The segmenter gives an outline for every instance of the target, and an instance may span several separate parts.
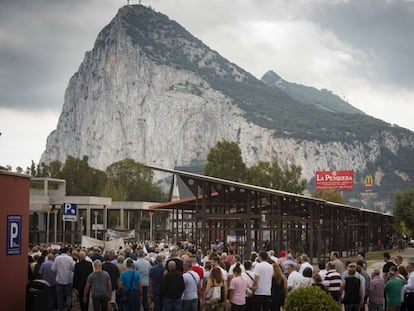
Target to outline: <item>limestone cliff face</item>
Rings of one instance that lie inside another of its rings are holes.
[[[356,137],[350,141],[323,141],[291,137],[277,134],[277,127],[267,128],[252,121],[238,101],[214,87],[214,77],[199,73],[213,70],[219,76],[224,77],[230,74],[237,81],[252,79],[251,75],[231,63],[226,64],[218,54],[190,36],[181,35],[173,41],[168,35],[168,25],[163,25],[157,18],[165,21],[166,17],[142,6],[123,7],[116,17],[99,35],[92,51],[86,53],[84,60],[70,81],[66,91],[62,112],[56,129],[49,136],[41,161],[47,163],[53,160],[65,161],[68,155],[81,158],[86,154],[89,158],[89,165],[101,169],[117,161],[129,157],[145,164],[171,168],[205,160],[209,149],[219,140],[235,141],[239,143],[246,164],[250,166],[260,160],[267,161],[277,160],[282,166],[294,163],[302,166],[305,178],[309,180],[314,176],[316,170],[352,169],[363,174],[368,171],[374,174],[381,166],[380,160],[384,155],[398,157],[402,149],[408,155],[409,161],[413,160],[414,134],[395,134],[391,128],[384,127],[383,131],[377,131],[364,140],[360,140]],[[131,18],[157,21],[158,31],[152,30],[144,40],[138,32],[139,23],[132,28],[127,25]],[[178,48],[198,70],[192,70],[182,61],[169,62]],[[400,169],[397,174],[410,182],[413,174]],[[172,44],[172,50],[164,50]]]

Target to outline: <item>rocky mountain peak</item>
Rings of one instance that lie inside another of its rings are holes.
[[[130,158],[146,164],[170,168],[191,165],[204,161],[210,148],[222,139],[239,143],[245,163],[249,166],[259,161],[277,161],[283,168],[292,163],[302,166],[304,177],[311,181],[317,170],[334,170],[351,169],[356,172],[356,180],[362,180],[364,174],[382,173],[377,189],[384,189],[382,203],[391,201],[389,191],[412,182],[414,175],[410,168],[414,159],[414,134],[408,130],[392,126],[382,121],[362,114],[335,110],[333,106],[309,100],[316,90],[306,87],[287,82],[274,72],[267,75],[266,81],[259,80],[235,64],[227,60],[192,35],[183,27],[162,14],[140,5],[122,7],[116,16],[100,33],[92,50],[87,52],[78,70],[69,81],[62,110],[57,127],[49,136],[41,161],[47,163],[56,160],[64,162],[68,155],[80,158],[87,154],[91,166],[102,169],[119,160]],[[357,204],[362,204],[358,193],[364,189],[358,182],[353,198]],[[270,82],[283,81],[283,88]],[[375,208],[384,209],[389,202]]]

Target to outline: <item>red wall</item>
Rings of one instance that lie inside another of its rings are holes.
[[[30,195],[30,176],[0,171],[0,265],[1,269],[0,296],[0,303],[1,309],[5,308],[8,310],[25,310],[25,302],[27,278],[28,254],[28,237],[29,217]],[[11,241],[9,227],[16,228],[16,223],[8,225],[8,219],[12,219],[11,215],[21,216],[21,228],[20,237],[14,240],[21,243],[18,247],[18,243],[13,242],[12,250],[7,247]],[[8,253],[16,253],[20,248],[21,254],[12,254],[8,255]]]

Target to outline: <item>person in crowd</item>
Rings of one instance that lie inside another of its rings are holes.
[[[162,302],[162,298],[160,294],[160,290],[164,275],[164,268],[163,264],[164,260],[164,256],[160,255],[156,255],[155,266],[151,268],[149,275],[149,286],[148,290],[149,298],[153,301],[154,305],[154,311],[161,311],[163,303]]]
[[[102,262],[98,259],[96,259],[93,264],[94,268],[94,272],[93,272],[88,276],[84,291],[83,299],[83,303],[87,303],[88,299],[89,290],[91,289],[92,294],[93,308],[94,311],[108,311],[108,303],[111,299],[112,292],[111,281],[110,275],[105,271],[102,270]]]
[[[183,277],[181,272],[177,271],[176,266],[176,260],[170,260],[167,265],[167,272],[164,276],[161,286],[161,295],[164,301],[164,311],[181,311],[182,309],[181,298],[184,291],[185,286]]]
[[[392,276],[390,276],[386,282],[384,289],[386,298],[386,305],[387,311],[399,311],[402,303],[401,298],[403,289],[405,285],[405,281],[400,278],[397,267],[395,265],[390,267],[390,272],[392,272]]]
[[[382,271],[383,273],[383,277],[386,282],[388,279],[388,274],[390,270],[391,267],[396,265],[389,259],[391,258],[389,253],[388,252],[384,252],[386,253],[383,253],[383,256],[385,264],[384,263]]]
[[[313,272],[311,268],[307,267],[306,267],[303,272],[302,274],[303,276],[303,281],[302,286],[306,287],[311,286],[312,286],[314,282],[313,279]]]
[[[360,311],[360,305],[363,300],[363,293],[362,289],[361,280],[355,276],[356,272],[356,263],[350,263],[348,266],[348,275],[342,282],[341,288],[344,292],[342,302],[344,305],[346,311]]]
[[[68,255],[69,249],[65,247],[62,247],[60,255],[56,257],[52,265],[51,270],[56,273],[56,278],[57,300],[58,310],[63,311],[65,307],[70,311],[72,307],[72,295],[73,275],[74,271],[75,263],[72,257]]]
[[[92,248],[92,252],[91,259],[93,262],[98,259],[98,261],[99,259],[102,263],[103,261],[104,260],[102,254],[101,256],[102,250],[98,247],[96,246]]]
[[[28,274],[27,277],[28,281],[33,281],[35,278],[32,267],[32,264],[36,262],[35,261],[31,255],[28,255],[28,263],[27,270]]]
[[[129,246],[127,246],[124,251],[124,255],[125,259],[130,258],[135,261],[136,259],[137,261],[137,258],[133,251],[132,252],[132,248]]]
[[[139,310],[140,305],[142,298],[143,293],[141,280],[139,272],[135,271],[134,262],[130,257],[126,261],[125,266],[126,264],[126,270],[120,274],[119,291],[125,293],[129,293],[128,295],[129,297],[127,301],[124,300],[122,303],[122,311],[134,311]]]
[[[229,288],[229,298],[231,305],[231,311],[245,311],[246,299],[246,292],[249,287],[249,282],[241,276],[242,272],[241,266],[239,261],[233,269],[233,276],[230,281]]]
[[[406,310],[414,310],[414,262],[410,262],[407,266],[408,278],[407,283],[404,289],[404,299]]]
[[[39,273],[43,279],[47,281],[49,284],[49,291],[48,298],[49,310],[55,310],[57,307],[57,301],[56,280],[56,273],[51,270],[55,256],[55,255],[51,253],[47,255],[47,259],[42,264],[39,269]]]
[[[229,267],[233,265],[234,263],[235,265],[235,255],[233,250],[231,249],[228,250],[228,255],[226,257],[226,262],[227,262]]]
[[[118,255],[117,259],[117,263],[116,264],[120,274],[126,270],[125,263],[125,257],[122,255]]]
[[[296,271],[295,265],[293,262],[286,265],[286,261],[285,264],[287,268],[287,272],[288,276],[287,280],[288,292],[290,292],[304,285],[304,279],[303,275]]]
[[[78,292],[79,302],[81,311],[87,311],[89,302],[89,296],[87,296],[87,300],[85,303],[83,302],[84,292],[88,276],[93,272],[93,267],[92,263],[86,260],[86,251],[79,251],[79,262],[75,263],[73,282],[73,288]]]
[[[279,264],[275,263],[272,264],[273,270],[272,282],[271,289],[271,304],[270,311],[280,311],[284,305],[285,299],[287,292],[288,287],[287,286],[287,281],[286,277],[281,268]]]
[[[166,262],[166,266],[167,268],[170,261],[174,261],[176,263],[176,267],[175,270],[181,273],[183,273],[183,262],[181,258],[179,256],[179,249],[176,247],[172,248],[172,250],[171,248],[169,260],[168,258]],[[165,273],[169,272],[166,269]]]
[[[384,279],[381,277],[379,269],[374,269],[372,273],[372,279],[370,283],[369,288],[368,297],[369,295],[368,304],[368,310],[371,311],[384,311],[384,285],[385,287]]]
[[[273,250],[269,250],[268,255],[269,255],[269,259],[273,262],[271,263],[277,263],[279,262],[277,257],[275,255],[275,251]]]
[[[318,263],[318,267],[319,271],[318,273],[320,276],[323,282],[325,276],[327,272],[326,268],[326,264],[324,260],[320,260]]]
[[[320,288],[324,291],[326,292],[326,289],[322,279],[319,273],[315,272],[314,272],[312,277],[313,279],[313,281],[312,286],[316,286]]]
[[[111,262],[111,256],[109,252],[106,252],[103,257],[104,258],[104,262],[102,265],[102,270],[107,272],[110,275],[112,292],[111,295],[110,303],[112,307],[112,310],[114,311],[118,310],[118,305],[116,299],[116,294],[118,287],[120,273],[118,268],[117,265]]]
[[[403,257],[400,255],[398,255],[394,257],[394,261],[396,266],[398,267],[402,265],[403,261]]]
[[[301,256],[300,254],[301,262],[300,268],[298,272],[303,275],[303,271],[307,268],[310,268],[312,273],[310,274],[313,274],[313,266],[309,263],[309,259],[307,255],[306,254],[302,254]]]
[[[363,301],[361,304],[361,311],[365,311],[365,306],[367,303],[369,288],[371,279],[367,272],[364,268],[364,262],[361,260],[356,262],[356,271],[360,274],[361,284],[363,288]]]
[[[184,290],[182,294],[182,311],[198,311],[198,295],[200,284],[200,279],[199,274],[192,270],[193,262],[190,260],[186,260],[184,263],[184,269],[183,278],[185,286],[184,285]]]
[[[406,282],[407,282],[408,278],[408,273],[407,269],[404,265],[400,265],[398,268],[398,272],[400,277]]]
[[[204,276],[204,271],[203,267],[200,266],[197,261],[197,257],[196,254],[191,254],[189,257],[189,259],[192,263],[192,270],[197,273],[200,279],[197,290],[198,290],[198,309],[201,309],[201,304],[203,296],[203,292]]]
[[[227,282],[223,277],[222,270],[218,267],[216,266],[212,268],[212,269],[207,280],[207,282],[205,292],[204,301],[206,298],[206,296],[209,291],[211,287],[220,287],[221,289],[221,298],[219,302],[214,304],[204,304],[204,307],[205,311],[213,311],[211,310],[220,311],[224,311],[225,309],[225,304],[227,299],[228,289]]]
[[[137,251],[137,259],[134,264],[135,266],[135,270],[139,272],[141,280],[142,286],[142,304],[144,311],[149,311],[148,294],[149,278],[149,274],[152,267],[149,261],[145,259],[145,253],[142,249]]]
[[[227,282],[228,276],[228,272],[222,267],[220,257],[216,256],[212,257],[212,267],[215,268],[215,267],[219,268],[222,274],[222,278]]]
[[[233,277],[232,276],[234,267],[238,264],[243,273],[245,270],[245,268],[241,261],[241,256],[239,255],[235,255],[234,258],[234,264],[231,266],[230,266],[228,274],[229,278]]]
[[[253,297],[253,306],[255,311],[268,311],[271,295],[271,288],[273,272],[273,267],[268,261],[268,255],[266,251],[261,251],[259,254],[259,260],[254,269],[255,279],[253,287],[255,289]]]
[[[339,258],[339,256],[338,252],[334,251],[332,251],[330,255],[330,261],[334,263],[335,269],[341,276],[342,274],[345,270],[344,266],[342,262]]]
[[[295,270],[296,270],[297,264],[294,260],[292,255],[290,253],[286,255],[286,259],[284,261],[282,265],[284,273],[287,275],[289,274],[288,270],[288,266],[291,265],[293,265]]]
[[[251,291],[247,291],[245,299],[246,299],[246,303],[245,307],[246,311],[252,311],[253,309],[253,288],[255,276],[253,271],[252,270],[252,263],[250,260],[246,260],[243,264],[245,270],[242,274],[242,278],[246,279],[248,282],[248,287]]]
[[[278,262],[281,266],[282,268],[286,259],[286,254],[287,254],[285,250],[281,250],[279,255]]]
[[[43,249],[40,256],[36,255],[37,259],[35,257],[36,263],[33,270],[34,278],[36,279],[41,279],[42,277],[39,271],[41,266],[45,261],[47,257],[47,250],[45,249]]]
[[[341,294],[341,287],[342,281],[341,276],[337,271],[335,268],[335,264],[332,262],[328,262],[326,266],[327,270],[327,272],[324,279],[324,284],[328,293],[332,296],[335,301],[340,302]]]
[[[367,270],[367,263],[365,259],[365,253],[363,252],[358,252],[356,258],[356,260],[357,262],[362,261],[363,265],[363,269]]]

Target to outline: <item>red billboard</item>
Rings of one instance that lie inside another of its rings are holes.
[[[353,190],[354,181],[353,170],[346,170],[342,171],[316,171],[316,190],[326,189],[347,190]]]

